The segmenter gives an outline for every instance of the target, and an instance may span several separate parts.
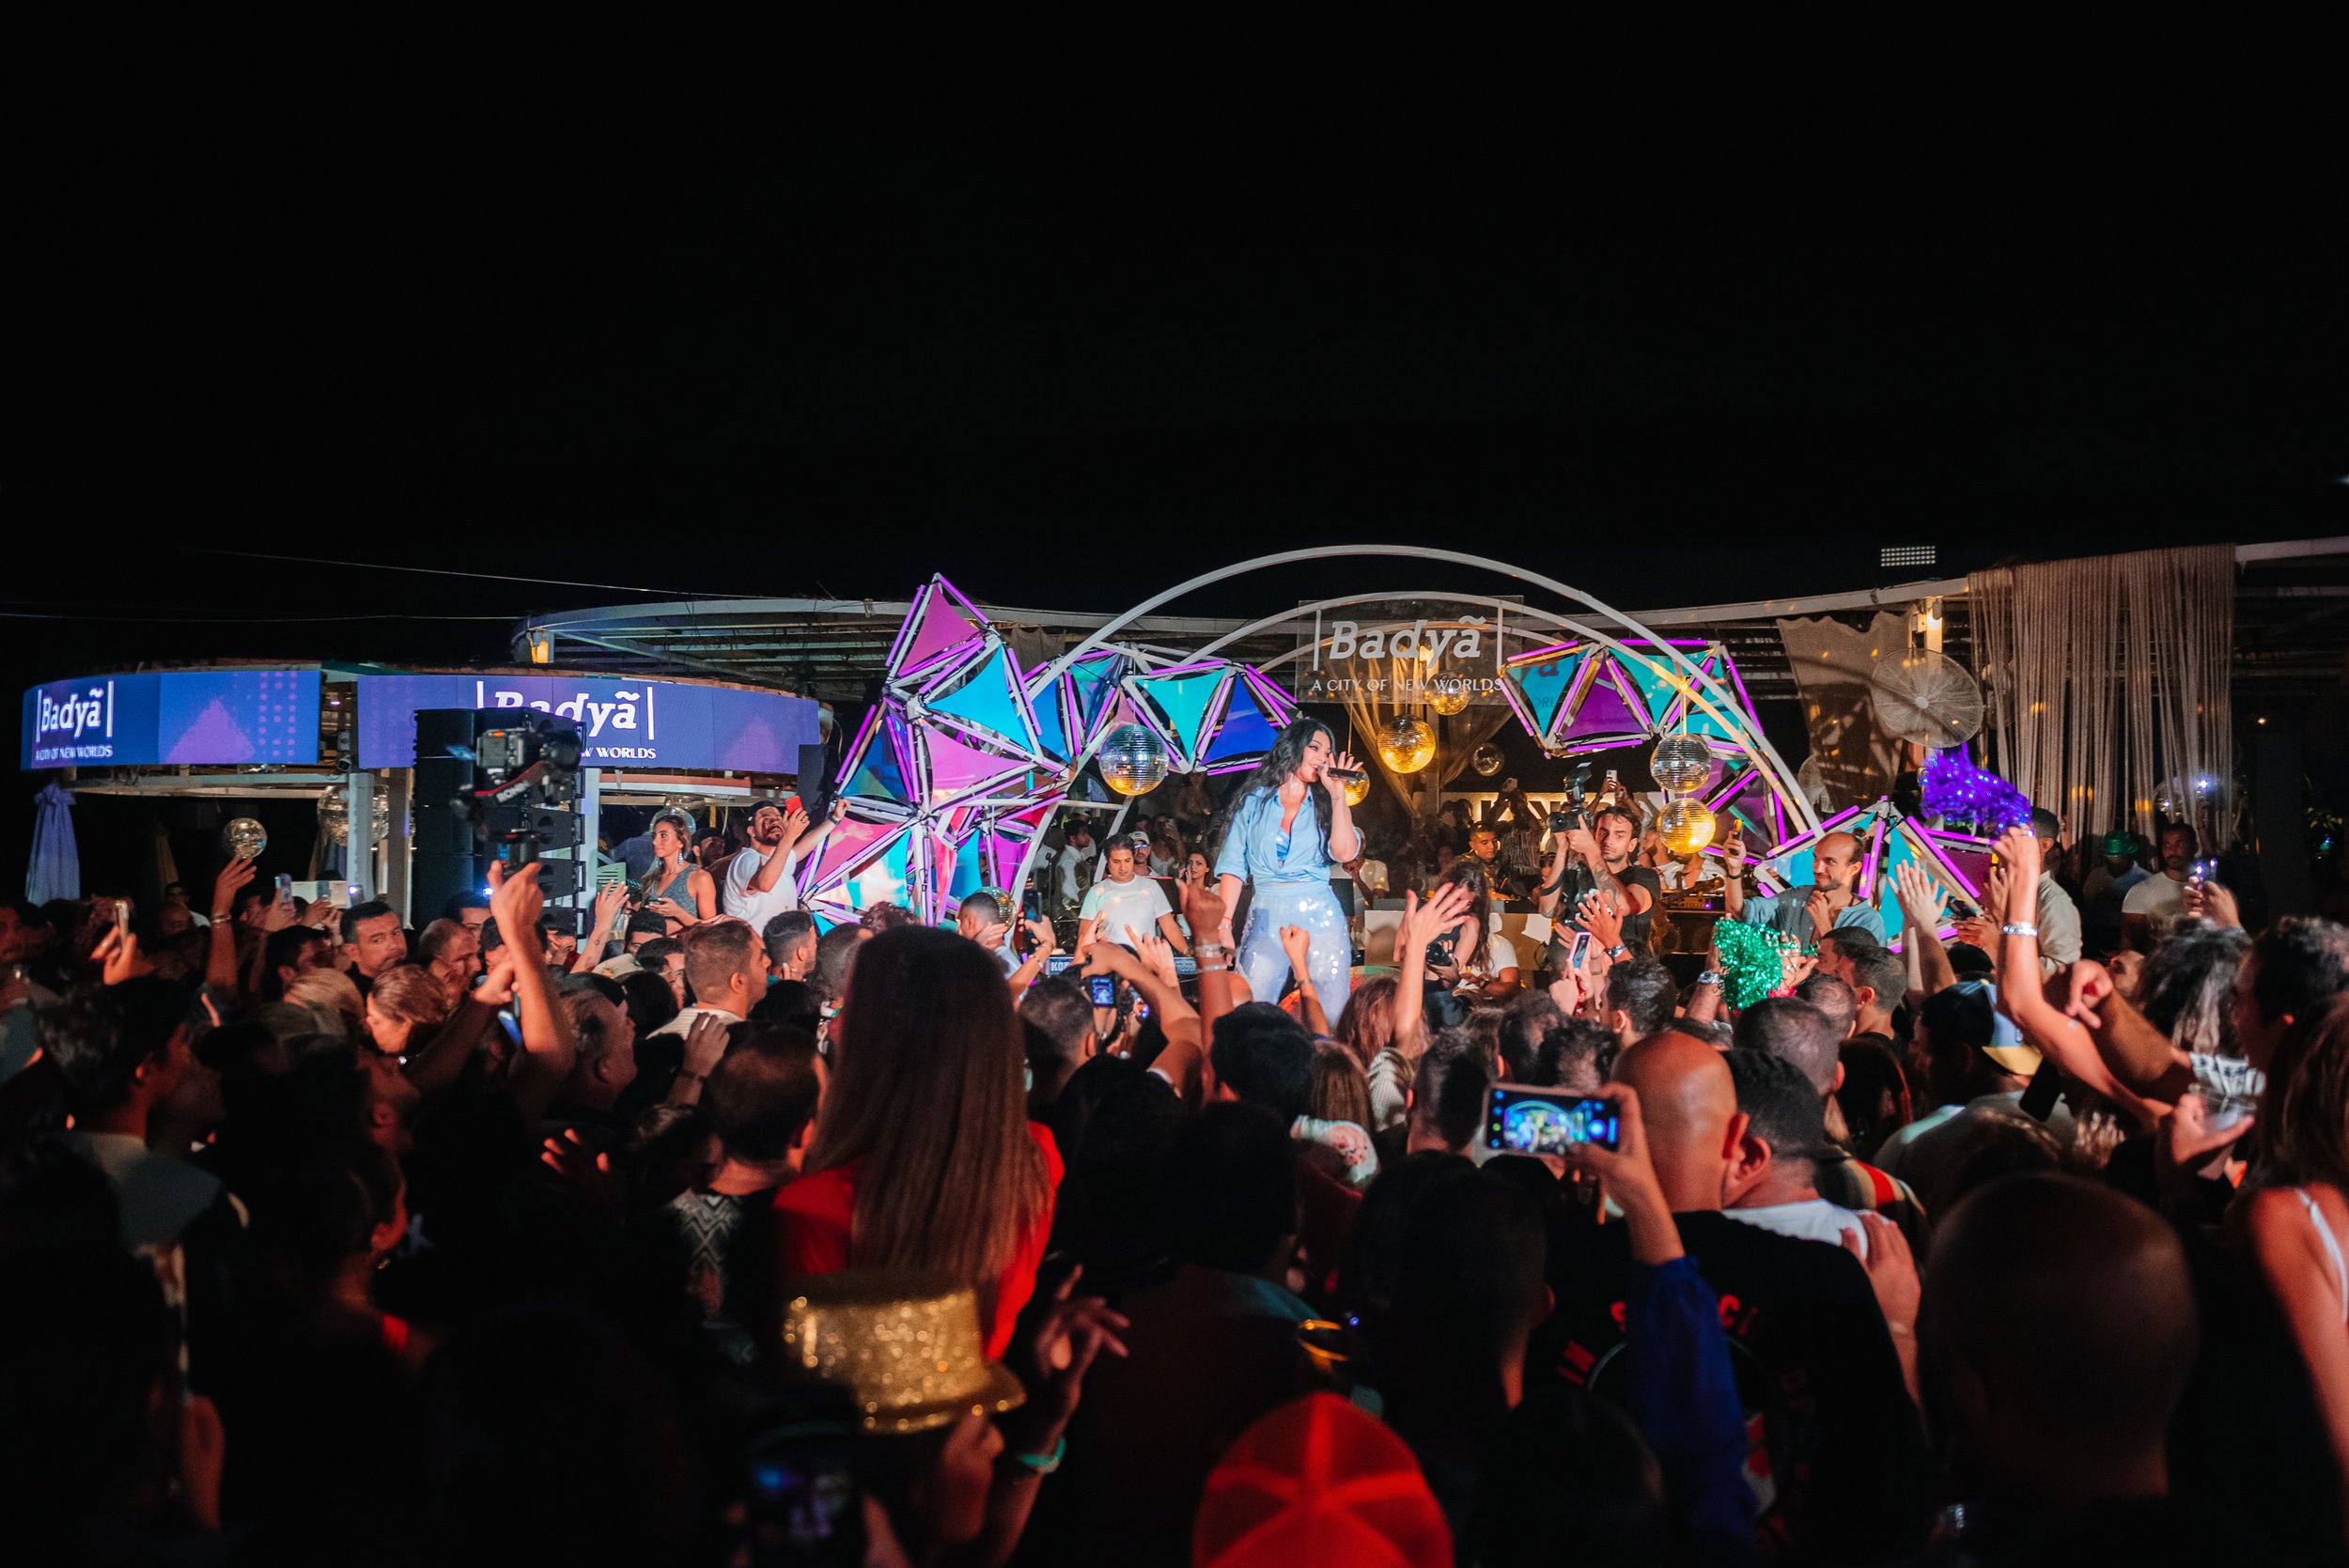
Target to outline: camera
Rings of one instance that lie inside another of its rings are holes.
[[[1550,812],[1546,819],[1548,831],[1554,834],[1579,829],[1588,830],[1590,823],[1589,814],[1578,806],[1570,810]]]

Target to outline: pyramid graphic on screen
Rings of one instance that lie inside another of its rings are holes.
[[[240,763],[253,760],[257,754],[256,745],[217,698],[205,707],[192,724],[173,742],[163,756],[165,763],[196,765]]]

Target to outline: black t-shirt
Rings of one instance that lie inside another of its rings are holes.
[[[1714,1212],[1676,1216],[1684,1246],[1718,1296],[1753,1445],[1747,1471],[1760,1504],[1759,1530],[1766,1554],[1777,1561],[1878,1561],[1921,1545],[1930,1514],[1932,1473],[1917,1411],[1907,1396],[1896,1353],[1864,1270],[1855,1257],[1834,1246],[1781,1235]],[[1526,1359],[1529,1375],[1555,1374],[1626,1403],[1623,1323],[1629,1263],[1626,1227],[1579,1225],[1562,1214],[1551,1225],[1548,1267],[1557,1309],[1536,1330]]]
[[[1596,888],[1596,879],[1579,860],[1570,860],[1562,875],[1561,883],[1544,883],[1544,892],[1562,883],[1562,894],[1552,920],[1551,968],[1563,970],[1573,934],[1583,929],[1579,914],[1580,898]],[[1626,891],[1635,886],[1646,889],[1650,899],[1648,909],[1625,918],[1622,941],[1634,952],[1647,947],[1654,910],[1660,905],[1662,887],[1654,870],[1632,864],[1614,876]]]

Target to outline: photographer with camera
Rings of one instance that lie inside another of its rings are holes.
[[[1536,896],[1538,912],[1552,921],[1551,968],[1561,972],[1570,967],[1567,956],[1574,936],[1584,928],[1580,912],[1585,896],[1595,892],[1623,921],[1622,934],[1609,954],[1616,959],[1648,945],[1649,927],[1662,890],[1654,870],[1633,863],[1640,825],[1629,808],[1610,804],[1594,815],[1572,804],[1548,817],[1554,846],[1545,880]]]

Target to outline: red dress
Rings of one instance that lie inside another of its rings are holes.
[[[792,1180],[780,1189],[774,1202],[779,1272],[785,1281],[850,1267],[850,1236],[856,1184],[862,1160]],[[1019,1314],[1034,1294],[1036,1273],[1050,1238],[1054,1199],[1065,1167],[1050,1129],[1031,1121],[1027,1129],[1043,1155],[1048,1188],[1047,1203],[1034,1223],[1019,1239],[1013,1255],[996,1286],[993,1322],[988,1332],[987,1356],[999,1360],[1008,1349]]]

